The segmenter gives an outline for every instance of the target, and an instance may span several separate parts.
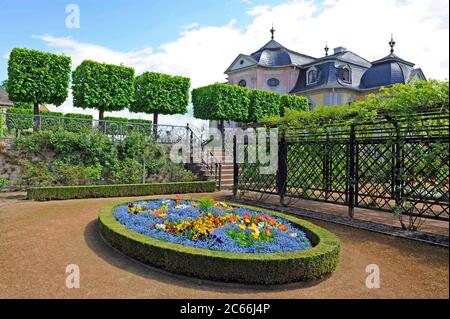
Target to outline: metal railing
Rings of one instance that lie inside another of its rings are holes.
[[[351,218],[355,207],[387,211],[408,210],[414,215],[430,219],[449,220],[449,116],[444,112],[419,114],[412,121],[401,118],[391,119],[381,118],[377,121],[354,124],[347,127],[337,126],[311,132],[304,128],[289,130],[279,137],[279,157],[277,174],[269,175],[260,175],[258,163],[234,163],[235,191],[246,191],[279,196],[281,203],[294,199],[305,199],[340,204],[348,206]],[[245,143],[240,149],[246,149]]]

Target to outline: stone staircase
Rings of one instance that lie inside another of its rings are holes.
[[[211,167],[207,167],[207,165],[197,163],[188,165],[188,169],[192,171],[203,180],[215,180],[220,176],[221,178],[220,185],[222,190],[225,189],[232,189],[233,185],[233,158],[230,156],[224,156],[221,151],[216,151],[212,153],[216,159],[222,162],[220,175],[219,174],[219,168],[216,173],[215,164]],[[217,184],[219,187],[218,179]]]

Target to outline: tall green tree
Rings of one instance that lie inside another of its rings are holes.
[[[146,72],[136,78],[135,84],[136,98],[135,103],[130,107],[130,111],[137,113],[141,113],[153,114],[153,122],[156,126],[158,123],[158,115],[161,114],[167,115],[178,114],[186,114],[188,110],[190,82],[190,79],[185,77],[177,76],[171,76],[166,74],[151,72]]]
[[[24,102],[33,103],[34,115],[33,129],[38,130],[40,125],[39,108],[39,104],[52,104],[58,106],[62,104],[67,98],[70,78],[71,66],[71,61],[70,57],[57,55],[34,50],[14,48],[11,52],[8,63],[8,72],[7,91],[10,99],[15,102]]]
[[[85,60],[76,68],[72,75],[73,102],[75,107],[79,107],[84,109],[89,108],[93,108],[99,110],[99,121],[104,121],[104,111],[120,111],[134,103],[135,92],[134,81],[134,69],[126,66],[100,63],[89,60]]]

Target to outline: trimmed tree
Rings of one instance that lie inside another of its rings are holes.
[[[189,97],[190,79],[185,77],[177,76],[172,76],[165,74],[150,72],[146,72],[136,78],[135,83],[136,101],[130,106],[130,112],[139,113],[153,114],[153,122],[156,126],[158,123],[158,115],[161,114],[169,115],[176,114],[186,114],[188,110]]]
[[[194,117],[205,120],[216,120],[220,121],[229,120],[239,122],[247,122],[248,120],[250,99],[248,90],[242,87],[225,84],[216,83],[211,85],[195,89],[192,92],[192,101],[194,108]]]
[[[224,135],[224,121],[227,120],[238,122],[248,122],[249,114],[249,105],[250,103],[249,92],[246,88],[224,84],[218,83],[195,89],[192,92],[192,100],[194,111],[194,117],[205,120],[215,120],[220,121],[220,129],[223,137]],[[225,149],[224,138],[222,139],[222,149]]]
[[[70,78],[71,66],[71,57],[63,56],[33,50],[16,48],[11,51],[8,63],[8,72],[7,91],[10,99],[15,102],[24,102],[33,103],[34,113],[33,129],[38,130],[40,125],[39,108],[39,104],[52,104],[58,106],[62,104],[67,98]]]
[[[134,69],[126,66],[100,63],[89,60],[85,60],[75,70],[72,75],[72,85],[74,106],[79,107],[84,109],[89,108],[96,108],[99,112],[99,121],[104,121],[104,111],[120,111],[134,103],[135,92],[134,83]]]
[[[259,90],[253,90],[249,92],[250,101],[249,108],[249,122],[258,122],[263,118],[267,116],[278,115],[280,114],[280,103],[281,95],[276,92],[270,92]]]
[[[285,109],[291,109],[301,111],[307,111],[309,108],[309,101],[306,97],[295,95],[284,95],[281,97],[280,112],[280,116],[284,116],[285,113]]]

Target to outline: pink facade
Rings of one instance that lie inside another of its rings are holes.
[[[277,92],[281,94],[288,94],[294,87],[298,78],[299,72],[298,68],[291,66],[287,66],[289,67],[274,68],[252,67],[230,73],[229,74],[228,83],[232,85],[238,85],[243,79],[246,83],[246,87],[250,89],[259,89],[261,90]],[[279,80],[279,84],[275,86],[270,86],[267,82],[272,79]]]

